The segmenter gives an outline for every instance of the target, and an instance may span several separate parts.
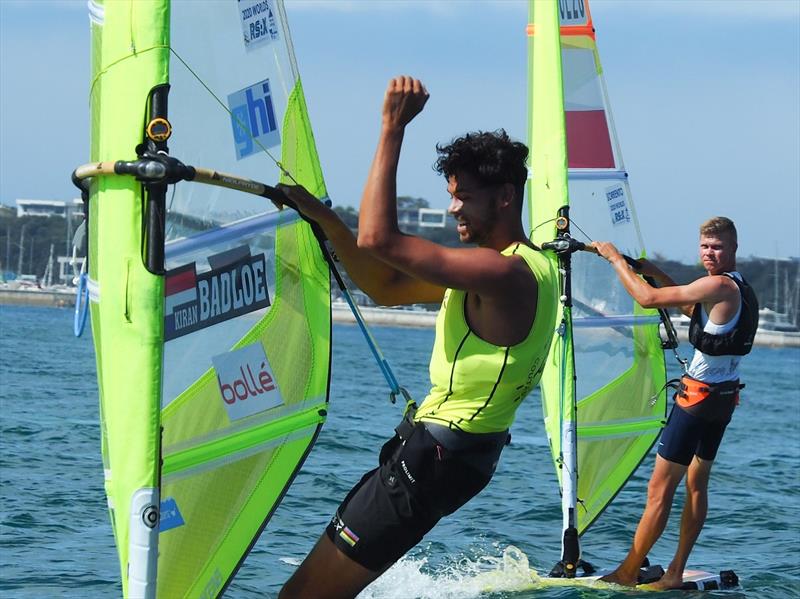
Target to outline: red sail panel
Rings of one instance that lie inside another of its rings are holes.
[[[569,168],[611,168],[615,167],[613,152],[604,109],[598,110],[569,111],[565,112]]]

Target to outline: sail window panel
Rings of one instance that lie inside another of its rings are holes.
[[[171,39],[169,115],[174,128],[169,151],[185,163],[276,184],[282,174],[275,161],[282,158],[282,128],[295,78],[290,55],[283,41],[273,2],[260,5],[267,27],[258,38],[243,35],[242,3],[210,2],[174,2],[171,7]],[[213,284],[215,271],[225,271],[225,265],[212,263],[229,252],[242,251],[249,253],[257,270],[264,266],[263,281],[266,287],[267,305],[224,320],[214,320],[214,314],[231,303],[230,294],[242,293],[240,280],[238,289],[218,289],[219,298],[210,297],[215,288],[210,289],[205,312],[212,311],[211,325],[191,322],[200,318],[203,306],[183,306],[180,323],[189,327],[190,334],[170,335],[170,314],[166,318],[165,372],[162,407],[168,406],[212,367],[211,357],[232,350],[271,310],[275,300],[280,254],[276,251],[279,222],[256,233],[237,237],[218,234],[228,226],[274,213],[280,222],[276,207],[265,198],[209,185],[181,183],[167,199],[167,268],[171,270],[193,264],[197,279],[205,277]],[[176,246],[191,246],[192,251],[175,252]],[[298,271],[299,265],[289,264],[290,270]],[[164,298],[169,312],[170,296]],[[198,41],[198,32],[207,32]],[[253,150],[242,154],[244,146]]]
[[[573,256],[572,284],[576,371],[578,375],[577,394],[578,399],[587,397],[609,381],[621,376],[632,367],[636,352],[633,327],[611,319],[619,317],[629,317],[631,322],[636,322],[634,302],[617,278],[612,268],[606,261],[591,253],[579,252]],[[622,252],[635,257],[641,254],[641,242],[628,205],[629,194],[626,182],[587,178],[569,182],[573,235],[585,241],[596,239],[612,240]],[[625,216],[618,217],[620,203],[627,212]],[[586,320],[591,321],[591,328],[584,328],[581,323]],[[607,326],[603,326],[603,319],[608,319]]]
[[[267,314],[276,298],[276,232],[274,229],[251,237],[234,238],[219,245],[201,246],[198,250],[180,256],[180,260],[169,260],[169,242],[167,246],[167,270],[165,297],[165,331],[164,370],[162,407],[166,407],[210,367],[212,357],[232,348]],[[186,276],[191,280],[173,289],[170,285],[171,279],[179,279]],[[229,264],[215,262],[214,257],[229,256]],[[231,256],[231,251],[246,254],[237,260]]]
[[[241,15],[236,3],[204,2],[173,2],[171,8],[171,45],[169,113],[173,128],[169,151],[186,163],[274,184],[280,179],[281,171],[266,151],[279,161],[281,157],[281,124],[284,120],[289,95],[294,87],[295,78],[290,55],[281,39],[283,32],[276,29],[272,32],[276,39],[271,43],[269,34],[263,43],[248,44],[243,36]],[[213,221],[212,226],[225,224],[257,214],[277,210],[268,199],[205,185],[180,184],[176,188],[174,196],[168,199],[168,223],[171,215],[200,215]],[[196,35],[208,32],[199,43]],[[245,156],[241,155],[243,148],[249,150]]]
[[[576,328],[574,332],[575,358],[575,366],[577,375],[576,388],[576,395],[579,402],[596,391],[609,381],[621,376],[633,366],[634,352],[631,346],[632,332],[630,327],[618,327],[613,329],[584,329]]]
[[[246,333],[262,319],[268,310],[262,309],[250,313],[231,322],[225,322],[167,342],[164,353],[165,375],[163,381],[162,408],[167,407],[212,367],[211,357],[233,347],[244,337]]]
[[[169,341],[165,344],[164,393],[164,444],[182,443],[236,425],[226,407],[221,387],[225,383],[214,360],[227,352],[240,351],[250,346],[260,347],[284,406],[294,406],[314,396],[312,392],[316,375],[314,365],[319,359],[317,353],[329,346],[316,348],[320,342],[308,328],[306,308],[318,304],[320,313],[327,309],[327,287],[321,284],[314,294],[307,293],[303,285],[303,273],[299,271],[291,244],[287,240],[280,261],[281,280],[274,288],[273,298],[278,298],[265,317],[262,311],[252,312]],[[244,387],[248,395],[260,395],[258,375],[252,373],[259,364],[254,364],[251,371],[247,371],[247,360],[242,360]],[[196,377],[193,382],[183,369],[190,371]]]
[[[595,52],[590,48],[576,48],[564,47],[561,52],[564,71],[564,96],[569,168],[598,168],[607,169],[616,167],[605,107],[599,72],[595,60]]]
[[[249,94],[254,120],[260,127],[274,129],[284,119],[290,88],[263,84],[288,75],[290,87],[294,79],[288,54],[283,44],[267,43],[248,48],[243,40],[241,19],[236,3],[204,2],[174,2],[171,7],[171,38],[169,116],[174,132],[169,142],[171,153],[184,163],[275,184],[282,174],[274,161],[264,153],[254,153],[243,159],[236,153],[241,141],[236,134],[228,98],[252,87],[268,91],[260,95]],[[276,227],[266,227],[256,234],[227,238],[215,234],[221,227],[278,211],[268,199],[219,187],[180,182],[167,197],[167,267],[169,271],[192,264],[197,278],[212,277],[214,258],[242,248],[265,267],[263,275],[270,306],[274,300],[276,281]],[[165,299],[167,339],[164,356],[165,373],[161,407],[167,406],[211,367],[211,356],[230,350],[269,312],[269,305],[211,325],[201,322],[200,288],[195,291],[195,303],[172,306],[169,294]],[[170,308],[179,309],[175,314],[191,334],[171,336]],[[280,135],[278,130],[269,151],[280,160]],[[193,251],[175,252],[174,247],[191,245]],[[230,298],[218,296],[217,303],[228,304]],[[204,31],[209,33],[198,43],[197,34]],[[232,292],[219,289],[218,294],[229,296]],[[220,310],[213,305],[206,312]]]
[[[241,85],[221,80],[202,63],[189,65],[202,79],[202,83],[173,55],[171,62],[170,78],[169,111],[173,132],[169,142],[171,154],[186,164],[210,169],[273,184],[278,181],[280,171],[273,161],[264,153],[254,154],[243,160],[236,160],[237,144],[234,134],[231,115],[227,109],[227,96],[231,85]],[[222,225],[256,214],[277,210],[268,199],[219,187],[181,183],[167,198],[168,222],[171,214],[201,216],[212,225]],[[274,113],[282,120],[286,102],[272,96]],[[269,151],[280,158],[280,146],[271,146]],[[252,72],[252,68],[244,71]]]
[[[581,254],[574,257],[573,262],[573,319],[596,317],[627,316],[633,315],[634,302],[623,286],[614,279],[615,274],[612,267],[593,254]],[[607,326],[614,326],[610,321]]]
[[[635,258],[641,256],[643,245],[634,212],[631,195],[627,180],[608,180],[603,177],[603,172],[594,176],[589,172],[577,179],[570,174],[569,189],[571,210],[572,234],[581,241],[588,242],[594,240],[608,240],[613,242],[619,251]],[[605,261],[594,256],[588,256],[580,252],[577,256],[593,258],[588,264],[592,269],[602,265]]]
[[[566,27],[586,26],[589,22],[589,12],[584,0],[563,0],[558,3],[558,8],[559,24],[562,30]]]

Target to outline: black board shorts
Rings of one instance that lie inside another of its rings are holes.
[[[326,529],[327,535],[342,552],[361,565],[374,572],[381,572],[400,558],[429,532],[441,518],[455,511],[484,488],[490,481],[507,436],[498,441],[498,435],[492,435],[491,442],[481,442],[454,451],[446,448],[433,436],[424,424],[416,424],[404,442],[397,434],[384,445],[379,456],[379,467],[366,473],[345,498]]]
[[[686,409],[675,403],[662,434],[657,453],[669,461],[688,466],[695,455],[700,459],[711,461],[715,459],[725,431],[736,406],[734,398],[709,397],[696,406]]]

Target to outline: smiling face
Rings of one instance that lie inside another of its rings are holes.
[[[703,266],[707,271],[709,275],[716,275],[735,270],[736,266],[735,255],[737,247],[737,243],[732,235],[728,233],[722,233],[717,235],[711,235],[701,234],[699,247],[700,251],[700,258]]]
[[[474,243],[480,245],[487,245],[490,239],[498,218],[498,209],[499,201],[498,192],[502,189],[503,185],[483,185],[473,176],[465,172],[460,172],[448,178],[448,193],[452,196],[448,211],[456,220],[459,237],[462,243]]]

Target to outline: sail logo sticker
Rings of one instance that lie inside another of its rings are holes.
[[[564,26],[587,25],[587,13],[584,0],[558,0],[559,16],[560,25]]]
[[[248,51],[252,49],[279,39],[279,32],[272,3],[268,0],[238,0],[238,8],[241,20],[243,36],[245,47]]]
[[[258,342],[211,358],[217,377],[221,398],[230,420],[234,421],[282,405],[283,401],[274,374],[261,343]]]
[[[626,196],[622,184],[618,184],[613,186],[606,188],[606,196],[612,225],[616,226],[631,223],[631,218],[630,211],[627,205]]]
[[[176,528],[185,524],[175,499],[171,497],[166,497],[160,504],[160,509],[159,532],[160,533]]]
[[[269,307],[270,301],[267,283],[266,261],[263,254],[251,255],[247,245],[208,257],[211,270],[197,275],[194,262],[167,272],[165,279],[164,336],[165,342],[256,310]]]
[[[280,139],[269,79],[266,79],[229,95],[227,104],[231,114],[231,121],[237,160],[240,160],[257,152],[261,149],[274,147],[280,144]]]

